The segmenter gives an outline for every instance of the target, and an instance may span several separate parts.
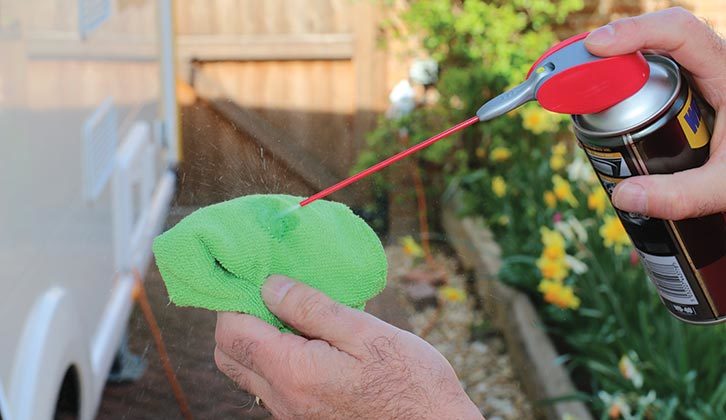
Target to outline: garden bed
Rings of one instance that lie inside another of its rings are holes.
[[[476,291],[483,300],[483,305],[494,325],[502,334],[505,339],[510,356],[514,362],[514,368],[524,387],[530,400],[535,402],[535,411],[539,417],[551,419],[573,418],[582,419],[592,419],[591,415],[583,403],[572,400],[556,400],[576,394],[576,390],[567,372],[558,360],[558,355],[553,344],[542,328],[542,323],[534,307],[526,295],[498,281],[496,277],[500,267],[500,250],[491,233],[480,219],[469,217],[460,218],[461,202],[459,194],[454,194],[443,204],[442,221],[451,245],[455,248],[464,267],[474,272]]]
[[[476,294],[468,290],[468,274],[463,271],[459,260],[438,250],[433,253],[433,262],[426,263],[411,255],[402,246],[387,246],[386,253],[389,264],[388,286],[382,295],[369,303],[366,310],[399,327],[403,327],[420,336],[436,348],[450,362],[467,394],[489,420],[526,420],[535,418],[530,401],[521,382],[515,373],[513,358],[502,335],[491,327],[491,322],[478,306]],[[438,285],[430,286],[431,279]],[[399,316],[392,316],[391,312],[397,312]],[[430,294],[424,293],[428,287]]]

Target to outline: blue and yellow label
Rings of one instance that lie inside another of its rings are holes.
[[[710,139],[710,133],[703,120],[701,111],[696,101],[692,101],[692,93],[689,88],[687,100],[683,108],[679,113],[677,117],[684,132],[691,148],[695,149],[707,145]]]

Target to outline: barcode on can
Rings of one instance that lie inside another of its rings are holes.
[[[642,262],[647,272],[649,277],[656,287],[660,295],[665,299],[674,303],[685,305],[698,305],[699,303],[694,294],[677,260],[674,256],[658,256],[649,254],[638,250]]]

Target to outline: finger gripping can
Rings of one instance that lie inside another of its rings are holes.
[[[600,113],[572,116],[576,135],[602,185],[610,196],[618,183],[631,176],[655,174],[669,174],[701,166],[708,161],[713,111],[690,85],[688,80],[677,64],[669,58],[658,55],[645,55],[651,70],[649,79],[636,94]],[[690,323],[706,324],[726,321],[726,214],[718,214],[678,221],[665,220],[615,210],[635,247],[642,264],[668,310],[677,318]]]

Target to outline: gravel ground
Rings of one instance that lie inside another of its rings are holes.
[[[425,332],[425,339],[440,351],[452,365],[468,395],[475,403],[489,420],[502,419],[533,419],[532,409],[519,382],[516,378],[502,338],[486,327],[485,315],[475,307],[477,298],[468,293],[463,301],[454,301],[438,298],[439,308],[431,306],[417,311],[411,303],[406,307],[413,332],[419,335]],[[390,270],[389,279],[400,293],[405,293],[401,278],[415,266],[414,260],[405,254],[400,247],[388,247],[387,252]],[[436,255],[436,265],[443,268],[447,274],[447,285],[463,290],[467,290],[466,279],[458,270],[455,259]],[[472,334],[473,329],[477,331],[476,336]]]

